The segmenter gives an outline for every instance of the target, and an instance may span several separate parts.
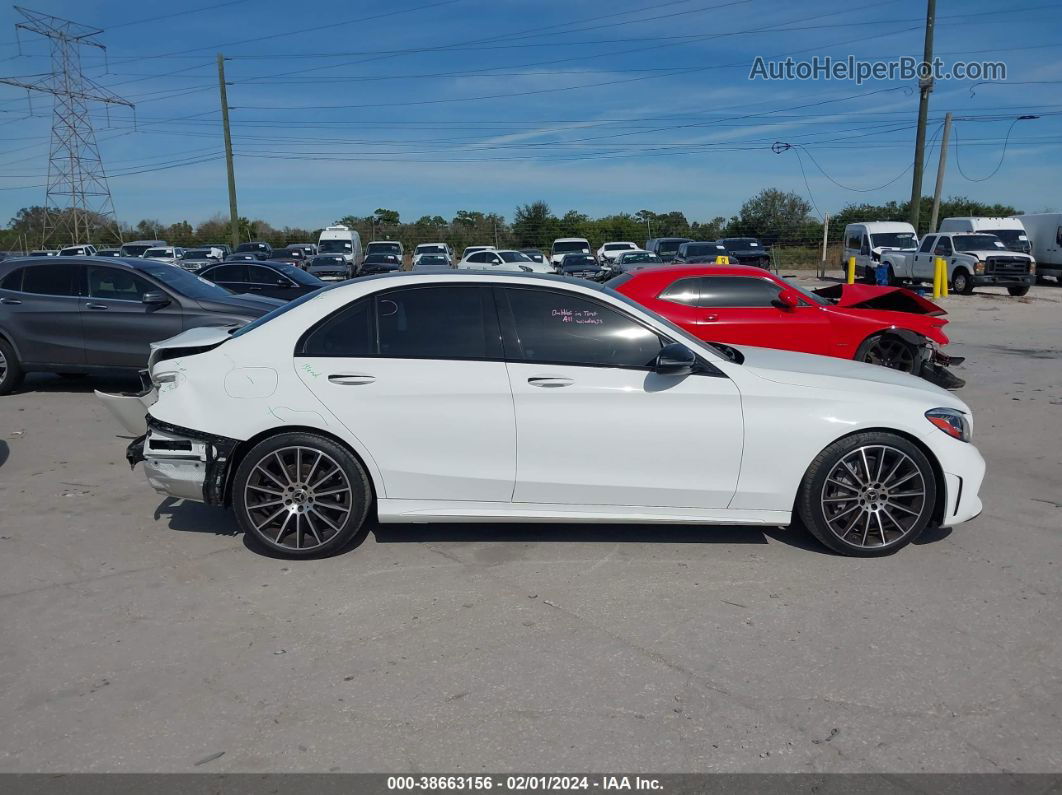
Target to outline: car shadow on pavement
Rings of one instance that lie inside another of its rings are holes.
[[[7,460],[9,456],[10,449],[8,444],[4,441],[0,440],[0,465],[2,467]]]
[[[40,392],[49,393],[92,394],[95,389],[104,392],[140,392],[139,377],[118,371],[113,373],[105,372],[100,374],[63,376],[44,373],[33,373],[27,374],[24,381],[17,390],[16,394]]]
[[[805,551],[833,556],[837,554],[820,543],[798,523],[788,527],[761,526],[561,523],[492,523],[382,524],[370,519],[353,539],[336,554],[342,555],[355,551],[371,533],[377,543],[465,543],[498,544],[526,543],[691,544],[765,545],[773,541]],[[267,548],[250,535],[241,531],[231,511],[186,500],[165,498],[155,510],[154,520],[167,520],[168,528],[180,532],[205,533],[223,536],[241,536],[245,547],[256,554],[277,559],[287,559],[285,555]],[[951,534],[951,528],[930,527],[913,543],[923,545],[943,540]]]

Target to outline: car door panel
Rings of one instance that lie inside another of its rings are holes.
[[[505,364],[501,361],[496,319],[489,288],[472,285],[402,288],[377,294],[351,305],[306,335],[296,352],[295,367],[301,381],[367,448],[380,470],[387,499],[511,502],[515,477],[516,441],[513,401]],[[468,358],[447,358],[466,353]]]
[[[4,284],[18,289],[0,289],[0,313],[24,363],[68,365],[79,365],[85,362],[83,330],[79,310],[80,295],[84,276],[81,263],[69,262],[31,265],[21,269],[21,274],[10,280],[5,279]]]
[[[80,309],[85,339],[85,360],[88,365],[128,368],[142,368],[146,366],[151,343],[174,336],[183,330],[183,317],[180,303],[172,298],[165,304],[144,304],[141,299],[146,292],[166,292],[147,280],[124,269],[102,266],[88,266],[88,295],[80,300]]]
[[[637,363],[651,361],[663,342],[659,336],[614,307],[548,289],[508,288],[498,290],[501,322],[506,339],[507,368],[516,411],[517,454],[515,502],[581,505],[629,505],[702,508],[726,508],[736,488],[743,436],[739,390],[728,378],[706,375],[661,375]]]

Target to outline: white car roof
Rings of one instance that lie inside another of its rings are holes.
[[[909,223],[903,222],[879,221],[851,223],[848,227],[863,227],[867,232],[872,234],[876,232],[909,232],[914,233],[914,229]]]
[[[554,244],[562,242],[577,242],[588,243],[586,238],[571,237],[569,238],[560,238],[553,240]]]

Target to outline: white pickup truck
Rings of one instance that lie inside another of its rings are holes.
[[[981,233],[938,233],[926,235],[915,252],[888,250],[881,254],[881,263],[889,268],[891,279],[919,282],[933,282],[936,258],[943,258],[946,262],[948,282],[955,293],[970,293],[976,285],[1004,285],[1012,296],[1024,296],[1035,281],[1035,261],[1030,255],[1009,250],[996,235]]]

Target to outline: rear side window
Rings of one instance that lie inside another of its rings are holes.
[[[80,284],[82,268],[75,264],[46,264],[48,265],[31,266],[24,269],[22,291],[26,293],[57,296],[75,296],[80,294]]]
[[[696,305],[699,295],[699,280],[695,278],[688,278],[678,280],[669,286],[657,296],[662,300],[665,300],[690,306]],[[615,286],[610,283],[610,286]]]
[[[25,269],[21,268],[13,271],[6,276],[0,284],[0,289],[15,291],[21,291],[22,283],[22,276]]]
[[[405,288],[377,294],[358,301],[327,318],[305,336],[297,351],[300,356],[415,358],[474,360],[501,358],[496,319],[489,288],[476,285],[447,285]]]
[[[247,266],[240,264],[233,264],[229,265],[223,265],[210,269],[205,273],[205,277],[212,281],[241,282],[247,282]]]
[[[275,285],[282,280],[286,285],[291,283],[280,273],[271,269],[258,266],[247,266],[248,275],[247,279],[250,283],[266,285]]]
[[[694,304],[699,307],[726,308],[768,308],[773,306],[773,301],[777,298],[781,288],[777,285],[765,279],[716,276],[698,278],[699,295]]]
[[[535,289],[502,288],[500,292],[511,320],[517,351],[507,351],[507,358],[520,361],[592,366],[643,368],[651,366],[663,343],[658,335],[617,310],[600,303],[563,292]]]
[[[376,298],[379,356],[405,358],[474,359],[498,358],[496,322],[488,322],[493,313],[489,290],[475,285],[455,285],[400,289],[380,294]]]

